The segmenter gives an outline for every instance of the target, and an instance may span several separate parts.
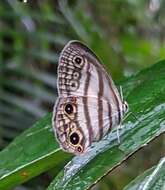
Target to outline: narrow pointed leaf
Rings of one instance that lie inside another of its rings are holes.
[[[138,120],[136,120],[130,116],[124,123],[124,125],[120,133],[120,138],[121,142],[119,145],[116,140],[118,139],[114,140],[115,136],[115,132],[111,133],[106,139],[98,143],[96,146],[88,155],[80,157],[75,157],[69,165],[65,169],[61,171],[48,188],[48,190],[60,190],[65,189],[69,190],[74,189],[84,190],[89,188],[100,180],[104,176],[111,171],[139,149],[145,146],[152,140],[164,132],[165,132],[165,88],[165,66],[165,61],[162,61],[150,68],[145,70],[134,76],[125,81],[122,86],[131,111],[135,114]]]
[[[165,189],[165,157],[160,160],[160,161],[157,165],[149,169],[139,176],[135,178],[132,182],[125,187],[124,190],[154,190],[158,189],[162,190]]]
[[[56,144],[51,125],[51,113],[38,122],[33,126],[18,137],[4,150],[0,154],[0,189],[4,189],[3,190],[11,188],[43,172],[51,168],[57,166],[61,168],[71,155],[65,153],[60,150],[57,143]]]
[[[134,120],[131,116],[124,123],[124,128],[120,132],[120,137],[121,143],[118,144],[115,131],[108,135],[107,139],[105,139],[97,144],[99,146],[92,150],[88,157],[83,159],[83,157],[79,158],[75,157],[69,165],[71,170],[64,169],[68,175],[64,177],[64,171],[62,170],[52,183],[48,189],[75,189],[79,186],[79,189],[86,189],[90,187],[124,160],[130,155],[140,148],[165,131],[165,125],[164,121],[165,115],[165,104],[164,106],[165,99],[164,95],[165,91],[165,66],[164,68],[165,61],[162,61],[150,68],[145,70],[130,78],[122,84],[125,96],[130,106],[130,110],[137,116],[138,120]],[[62,168],[71,156],[70,154],[65,153],[60,149],[55,141],[53,131],[51,125],[51,115],[48,115],[18,137],[4,150],[0,154],[0,189],[8,189],[20,184],[41,173],[53,167],[56,168],[56,166]],[[73,164],[75,162],[82,165],[81,166]],[[69,171],[73,171],[73,173],[69,173]]]

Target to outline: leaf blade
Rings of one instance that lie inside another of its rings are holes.
[[[124,189],[125,190],[141,190],[158,189],[158,188],[162,190],[165,185],[164,175],[165,173],[165,157],[161,159],[157,165],[147,170],[142,174],[137,177],[127,185]]]
[[[123,130],[121,136],[122,142],[119,146],[113,141],[106,147],[104,151],[93,157],[82,167],[76,171],[74,171],[74,175],[71,175],[66,169],[61,171],[48,188],[48,190],[63,189],[67,189],[67,190],[79,188],[80,189],[88,189],[97,182],[104,176],[120,164],[131,155],[144,146],[152,140],[161,134],[165,132],[165,123],[164,119],[165,113],[165,105],[164,103],[165,99],[163,94],[165,93],[165,79],[164,75],[165,69],[164,67],[165,61],[162,61],[150,68],[143,71],[129,79],[123,85],[127,95],[127,99],[131,109],[138,116],[138,121],[134,122],[131,118],[127,119],[125,123],[126,126]],[[73,164],[69,166],[73,168],[76,162],[75,162],[73,158]],[[113,136],[113,132],[108,139],[110,142]],[[130,89],[130,84],[132,85]]]
[[[78,187],[84,189],[91,187],[94,184],[110,171],[117,166],[124,160],[138,149],[165,131],[164,118],[165,112],[164,97],[165,87],[164,83],[165,79],[164,74],[165,70],[164,65],[165,61],[163,61],[150,68],[145,70],[123,82],[123,89],[129,103],[132,111],[137,114],[138,121],[134,122],[131,118],[127,119],[125,123],[126,127],[120,131],[122,144],[118,145],[117,143],[115,130],[110,135],[108,141],[100,142],[99,145],[103,148],[95,155],[92,158],[82,169],[77,171],[76,176],[70,176],[69,181],[60,186],[59,182],[63,179],[63,171],[58,175],[48,189],[54,189],[55,186],[58,189],[73,189]],[[71,157],[71,155],[63,152],[59,149],[58,145],[55,141],[51,126],[51,114],[50,114],[37,123],[30,129],[26,131],[20,136],[16,138],[10,146],[0,153],[0,188],[5,189],[13,187],[47,170],[52,167],[61,166],[61,169]],[[152,72],[152,76],[149,81],[148,78]]]
[[[49,114],[40,121],[36,123],[33,127],[27,130],[21,135],[17,138],[4,150],[0,154],[0,189],[7,189],[15,186],[18,184],[22,183],[35,176],[52,167],[56,167],[58,165],[63,165],[70,156],[70,155],[63,152],[59,149],[58,145],[55,141],[50,122],[51,118],[51,114]],[[40,139],[39,141],[35,139]]]

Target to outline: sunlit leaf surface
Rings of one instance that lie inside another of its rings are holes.
[[[58,167],[62,167],[66,162],[71,155],[65,153],[60,150],[57,143],[56,144],[51,125],[51,113],[42,119],[33,126],[28,130],[18,137],[4,150],[0,154],[0,189],[6,189],[10,188],[27,180],[49,169],[50,168],[58,166]]]
[[[120,137],[121,143],[118,144],[115,130],[107,136],[105,139],[95,145],[88,155],[85,155],[81,157],[75,157],[69,164],[67,168],[58,175],[48,189],[75,189],[78,187],[81,189],[87,189],[133,153],[141,147],[145,146],[149,142],[157,136],[158,136],[165,131],[165,125],[164,121],[165,115],[165,96],[164,98],[165,90],[165,78],[164,74],[165,72],[164,61],[162,61],[150,68],[145,70],[123,82],[122,84],[125,96],[130,106],[130,110],[135,114],[138,120],[136,120],[130,116],[124,123],[123,127],[120,131]],[[0,189],[7,189],[23,182],[51,168],[58,166],[62,168],[71,156],[70,154],[65,153],[59,149],[54,137],[51,125],[51,115],[48,115],[18,137],[4,150],[0,154]]]
[[[32,128],[27,133],[33,134],[33,130],[39,130],[45,139],[49,139],[48,135],[51,128],[51,116],[48,116],[34,126],[33,124],[47,113],[51,111],[55,100],[57,96],[56,81],[56,76],[57,62],[60,51],[67,42],[72,39],[80,40],[86,43],[101,59],[106,66],[107,70],[111,72],[114,80],[118,79],[122,79],[123,74],[127,76],[151,65],[158,60],[164,59],[165,55],[164,37],[164,25],[165,5],[164,1],[109,1],[105,0],[85,1],[80,0],[74,1],[61,0],[53,1],[26,1],[29,3],[23,3],[18,0],[4,0],[0,2],[0,150],[7,146],[16,137],[32,125]],[[9,146],[8,151],[3,151],[0,155],[0,189],[11,187],[26,181],[51,167],[55,167],[56,174],[65,163],[65,156],[68,155],[61,152],[55,144],[55,149],[53,134],[51,140],[41,142],[39,138],[32,135],[27,139],[23,134]],[[142,113],[138,114],[139,110],[138,105],[134,106],[135,102],[134,96],[141,101],[142,96],[136,95],[139,91],[134,87],[139,85],[139,80],[133,77],[122,84],[125,91],[124,93],[128,100],[132,111],[141,119]],[[153,101],[153,106],[157,107],[160,101],[158,93],[153,91],[154,87],[154,82],[150,85],[151,89],[147,86],[145,76],[141,74],[142,80],[140,84],[145,86],[146,92],[152,92],[158,99]],[[32,183],[25,184],[23,188],[33,185],[35,190],[47,184],[39,176],[40,184],[37,177]],[[115,131],[111,136],[109,142],[105,141],[99,144],[100,151],[110,148],[109,143],[113,146],[112,139],[116,139]],[[49,162],[45,161],[46,155],[54,155],[55,150],[55,158],[58,151],[62,154],[59,161],[53,157],[53,162]],[[46,147],[45,143],[52,144],[52,148],[44,151],[38,147],[38,142],[42,147]],[[144,100],[150,104],[139,105],[145,110],[152,104],[152,100],[146,99]],[[26,168],[31,168],[29,173],[24,172],[21,178],[20,172],[28,169]],[[159,154],[163,148],[158,146],[157,154],[155,156],[159,157]],[[134,122],[132,116],[124,123],[128,126],[128,121]],[[116,182],[111,180],[120,188],[122,180]],[[40,130],[40,128],[45,128],[44,120],[47,120],[47,126],[45,130]],[[86,162],[85,158],[82,162],[82,168]],[[18,147],[25,147],[22,152]],[[152,78],[152,73],[149,78],[147,74],[148,80]],[[92,159],[90,153],[88,160]],[[34,147],[31,152],[29,147]],[[28,154],[23,156],[24,151]],[[129,167],[134,168],[134,164]],[[133,169],[131,174],[135,174]],[[121,129],[120,134],[124,133]],[[92,157],[96,156],[93,152]],[[104,179],[101,183],[105,184]],[[157,69],[157,75],[160,75]],[[74,171],[70,170],[67,173]]]
[[[129,104],[131,110],[136,116],[138,120],[136,120],[130,116],[124,123],[123,129],[120,132],[121,143],[118,145],[116,138],[116,133],[114,132],[109,135],[103,141],[98,143],[91,151],[89,154],[81,157],[74,157],[68,166],[62,171],[59,174],[54,180],[49,187],[48,190],[57,189],[65,189],[69,190],[74,189],[87,189],[93,185],[105,175],[136,151],[142,147],[147,145],[151,140],[158,136],[165,131],[165,96],[164,98],[165,90],[165,66],[164,68],[165,61],[162,61],[150,68],[141,72],[135,76],[129,79],[122,84],[124,91],[125,96]]]

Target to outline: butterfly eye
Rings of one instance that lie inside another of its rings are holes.
[[[79,142],[80,138],[78,134],[79,133],[73,132],[70,136],[70,141],[73,145],[77,145]]]
[[[80,145],[79,147],[78,145],[77,150],[79,153],[83,152],[83,149]]]
[[[73,78],[77,80],[78,78],[79,80],[80,75],[81,74],[75,71],[73,74]]]
[[[79,64],[81,63],[82,59],[80,57],[76,57],[75,60],[76,63]]]
[[[75,80],[71,80],[70,83],[70,90],[73,91],[77,90],[77,89],[79,85],[77,81]]]
[[[73,61],[74,61],[76,67],[81,68],[83,65],[83,61],[82,57],[78,56],[75,56]]]
[[[74,109],[73,110],[73,105],[69,103],[65,105],[65,111],[68,115],[72,114]]]

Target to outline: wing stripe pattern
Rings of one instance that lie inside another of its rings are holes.
[[[110,121],[108,132],[110,132],[113,124],[112,117],[112,111],[111,104],[107,103],[108,109],[109,123]]]
[[[114,95],[113,96],[112,100],[113,98],[115,102],[115,104],[112,104],[117,108],[118,114],[117,116],[116,114],[116,120],[118,121],[117,123],[119,124],[121,120],[121,112],[120,103],[122,106],[122,103],[120,99],[120,97],[118,97],[117,90],[111,78],[106,71],[103,65],[98,62],[99,59],[98,58],[96,55],[94,55],[96,59],[96,63],[95,61],[92,62],[95,66],[99,72],[98,76],[99,74],[99,76],[103,73],[104,73],[106,80],[107,80],[110,92],[110,94]],[[103,97],[103,94],[102,95]]]
[[[93,137],[93,132],[91,124],[91,121],[88,108],[88,99],[87,94],[88,96],[88,90],[90,82],[90,71],[89,73],[90,66],[88,62],[87,64],[87,71],[86,73],[87,75],[84,88],[84,96],[83,100],[84,108],[84,113],[87,123],[88,132],[89,136],[89,144],[91,144]]]
[[[99,80],[99,85],[98,100],[98,115],[99,127],[98,125],[99,129],[99,139],[101,139],[103,135],[103,104],[101,100],[101,99],[103,95],[103,93],[104,87],[102,74],[98,68],[97,71],[97,72]]]
[[[58,92],[60,95],[61,96],[65,96],[65,97],[69,96],[78,89],[80,85],[81,71],[83,67],[83,65],[81,65],[75,64],[74,59],[79,53],[78,50],[76,50],[71,47],[68,46],[70,45],[66,45],[66,46],[61,53],[59,60],[58,71],[58,82],[57,80],[58,88]],[[84,60],[83,61],[84,63]]]
[[[117,117],[118,121],[118,125],[120,123],[121,119],[121,111],[120,113],[121,109],[120,111],[120,105],[119,101],[120,101],[117,96],[116,93],[113,88],[112,84],[111,79],[106,72],[105,72],[107,80],[109,84],[110,89],[113,94],[116,104],[115,104],[117,108],[118,114],[118,119]]]

